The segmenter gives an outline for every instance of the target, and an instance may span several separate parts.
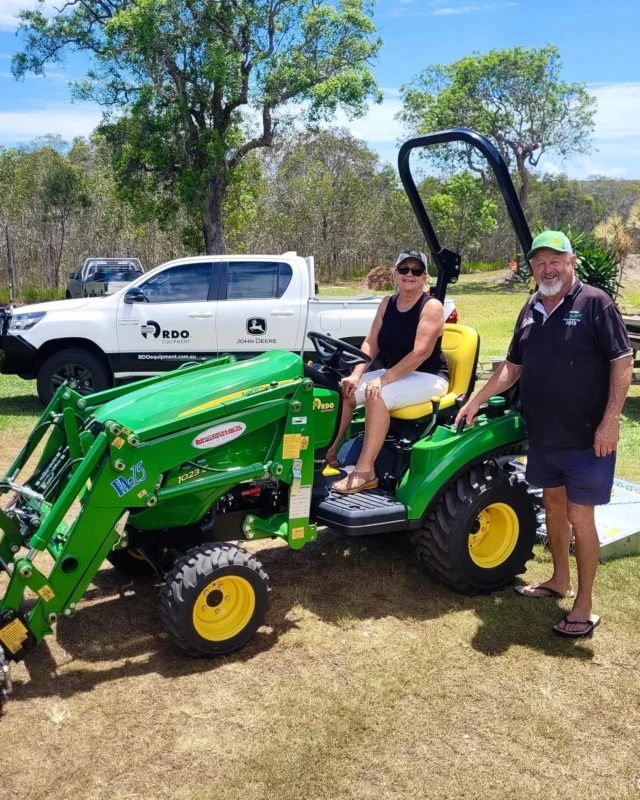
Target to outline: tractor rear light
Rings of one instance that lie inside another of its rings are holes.
[[[448,323],[453,324],[457,324],[458,322],[458,314],[457,309],[454,309],[449,316],[446,321]]]

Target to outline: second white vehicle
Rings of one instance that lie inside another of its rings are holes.
[[[110,388],[118,380],[159,374],[187,362],[202,361],[227,352],[244,359],[275,348],[310,353],[313,348],[305,333],[317,329],[358,346],[365,339],[382,296],[369,294],[355,297],[316,296],[313,259],[287,253],[277,256],[202,256],[175,260],[153,269],[111,296],[43,303],[15,309],[5,324],[0,344],[3,358],[0,371],[30,379],[37,378],[38,394],[45,404],[65,380],[82,395]],[[445,318],[453,323],[456,313],[452,300],[445,301]]]

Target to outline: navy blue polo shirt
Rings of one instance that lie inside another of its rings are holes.
[[[522,408],[531,441],[540,446],[588,448],[593,446],[596,430],[602,419],[608,401],[610,362],[632,354],[627,332],[617,307],[605,292],[576,280],[560,304],[547,316],[538,292],[526,303],[519,315],[507,357],[510,363],[521,366],[520,389]]]

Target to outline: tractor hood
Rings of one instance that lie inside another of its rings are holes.
[[[135,431],[182,417],[188,422],[189,417],[206,407],[214,409],[227,401],[236,399],[248,390],[267,387],[273,381],[290,381],[303,376],[302,359],[298,355],[284,351],[272,351],[258,357],[221,366],[212,365],[210,369],[202,369],[192,373],[178,371],[169,379],[164,378],[105,404],[96,410],[96,420],[102,423],[111,419]],[[225,416],[221,408],[219,416]]]

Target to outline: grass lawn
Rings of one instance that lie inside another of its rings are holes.
[[[260,555],[274,589],[266,628],[240,653],[215,661],[195,660],[175,650],[163,635],[157,611],[158,582],[125,579],[106,564],[90,587],[74,620],[61,620],[53,637],[13,670],[14,696],[0,725],[2,796],[34,800],[78,798],[203,800],[219,796],[226,800],[379,799],[510,800],[515,797],[640,799],[640,591],[640,557],[609,562],[600,568],[595,602],[604,622],[590,641],[572,642],[552,636],[551,625],[570,607],[567,601],[521,599],[509,588],[484,597],[462,597],[433,582],[415,567],[406,542],[392,537],[344,539],[329,531],[297,554],[276,543],[252,543],[247,546]],[[453,292],[463,322],[479,328],[485,354],[504,354],[523,293],[500,290],[485,276],[465,276]],[[40,411],[32,383],[0,377],[0,460],[6,469]],[[635,388],[626,405],[618,473],[639,480],[640,396]],[[549,575],[550,554],[538,547],[525,579],[542,580]]]

